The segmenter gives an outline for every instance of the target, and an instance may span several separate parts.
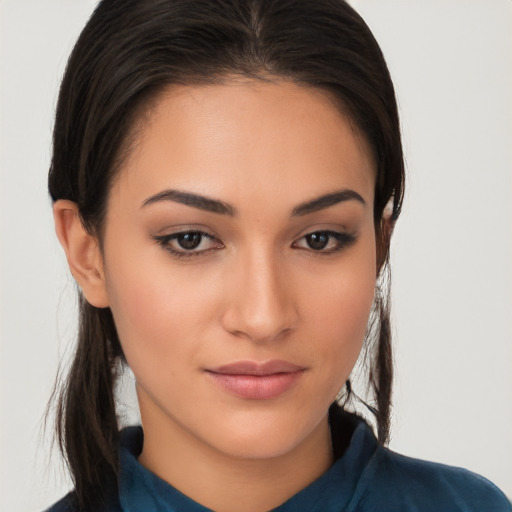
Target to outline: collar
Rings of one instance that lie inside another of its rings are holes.
[[[336,460],[329,470],[316,480],[275,509],[274,512],[295,512],[301,510],[307,510],[313,512],[332,512],[342,510],[350,502],[362,473],[377,449],[378,445],[372,430],[360,417],[343,411],[337,407],[330,410],[331,433]],[[142,427],[130,427],[123,430],[121,438],[119,487],[121,505],[124,512],[207,512],[211,510],[194,501],[141,465],[136,459],[142,451],[143,439]]]

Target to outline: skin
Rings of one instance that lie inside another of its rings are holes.
[[[361,348],[374,295],[377,268],[373,211],[375,167],[366,143],[325,93],[286,82],[231,81],[221,85],[175,87],[162,95],[139,123],[137,141],[121,168],[110,193],[101,250],[97,240],[82,229],[75,204],[59,200],[55,206],[56,227],[73,273],[88,300],[95,306],[111,308],[127,362],[135,374],[146,443],[139,462],[192,498],[213,510],[260,512],[277,506],[324,473],[333,462],[327,410],[351,372]],[[304,368],[292,386],[274,398],[258,400],[237,396],[213,380],[206,370],[237,361],[266,362],[277,358]],[[233,215],[213,212],[155,196],[169,189],[206,196],[230,205]],[[292,215],[297,206],[335,191],[355,191],[363,201],[351,197],[309,213]],[[208,233],[193,253],[178,257],[171,250],[184,252],[177,239],[161,238],[188,230]],[[317,232],[342,233],[341,244],[331,234],[324,250],[312,250],[305,235]]]

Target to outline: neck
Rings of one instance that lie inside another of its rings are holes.
[[[242,458],[223,453],[193,436],[174,422],[156,422],[141,409],[144,428],[144,447],[139,459],[140,463],[184,494],[206,507],[219,512],[233,512],[241,510],[248,512],[263,512],[273,509],[307,486],[327,471],[333,461],[332,445],[327,414],[310,435],[290,451],[279,456],[264,458]]]

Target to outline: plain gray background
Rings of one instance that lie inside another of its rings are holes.
[[[395,82],[401,110],[408,172],[407,197],[392,247],[397,379],[391,448],[406,454],[469,468],[491,479],[512,497],[512,245],[512,0],[356,0],[352,1],[373,30],[384,51]],[[41,511],[69,488],[56,456],[49,460],[49,441],[41,434],[41,420],[60,358],[68,352],[75,334],[74,287],[54,235],[46,183],[53,113],[58,85],[70,48],[95,4],[95,0],[0,0],[0,258],[0,419],[0,510]]]

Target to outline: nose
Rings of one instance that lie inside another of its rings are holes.
[[[299,318],[298,311],[294,300],[293,283],[287,280],[287,273],[275,258],[267,254],[254,254],[240,259],[230,268],[229,279],[230,285],[228,295],[228,301],[222,319],[224,329],[234,335],[256,342],[264,342],[276,340],[295,329]]]

